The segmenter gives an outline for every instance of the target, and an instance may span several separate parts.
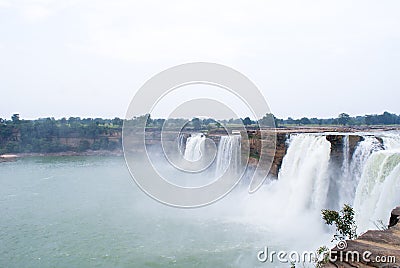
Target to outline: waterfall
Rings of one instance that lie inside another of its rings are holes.
[[[330,143],[324,135],[303,134],[291,135],[288,149],[283,161],[278,177],[279,188],[284,188],[287,206],[290,211],[300,211],[311,210],[316,211],[330,206],[329,202],[339,203],[341,207],[345,203],[353,204],[356,214],[356,218],[359,230],[364,231],[368,228],[376,228],[373,221],[382,220],[386,225],[391,209],[400,204],[400,150],[399,136],[382,137],[383,142],[388,141],[385,148],[399,148],[391,150],[383,150],[380,140],[373,136],[365,135],[362,141],[358,143],[351,157],[348,134],[343,139],[343,160],[341,164],[342,177],[334,177],[329,174],[330,156]],[[337,188],[330,188],[334,178]],[[329,192],[329,190],[339,191],[339,196],[334,192]]]
[[[338,182],[339,201],[338,204],[340,208],[344,204],[352,204],[354,199],[356,188],[361,177],[363,172],[364,167],[371,154],[374,152],[382,149],[381,143],[373,136],[363,136],[363,140],[357,145],[353,155],[350,160],[349,134],[343,137],[343,160],[341,169],[342,173],[342,176]]]
[[[218,146],[218,150],[216,158],[216,176],[219,177],[223,175],[226,171],[231,172],[237,172],[241,164],[241,135],[231,135],[229,136],[221,136],[220,141]]]
[[[349,135],[345,135],[344,137],[343,135],[343,156],[342,171],[344,179],[349,177],[350,159],[350,152],[349,139]]]
[[[356,213],[356,219],[358,227],[358,231],[365,231],[368,229],[376,229],[376,225],[379,225],[378,221],[382,221],[383,224],[387,224],[390,214],[391,209],[399,205],[400,199],[398,194],[400,186],[400,150],[400,136],[397,134],[386,133],[380,136],[384,145],[374,136],[363,136],[364,140],[358,144],[351,161],[349,174],[355,182],[348,186],[350,187],[349,191],[354,193],[353,206]]]
[[[178,137],[178,149],[181,154],[184,155],[185,151],[186,144],[185,143],[185,135],[181,133],[180,133]]]
[[[387,133],[386,135],[382,136],[383,143],[386,150],[399,149],[400,149],[400,136],[398,133],[397,135],[393,133]]]
[[[354,201],[354,208],[356,212],[356,220],[360,231],[364,231],[371,228],[376,228],[375,225],[377,221],[381,220],[384,224],[388,223],[390,210],[400,204],[400,150],[389,150],[387,151],[378,151],[373,153],[368,159],[365,165],[359,184],[358,184]]]
[[[204,144],[205,139],[205,135],[201,133],[197,133],[195,134],[191,134],[191,136],[187,139],[185,148],[184,153],[184,157],[186,160],[194,162],[200,160],[205,149],[205,142]]]
[[[354,198],[354,194],[357,181],[356,177],[351,174],[350,169],[350,162],[351,164],[350,154],[349,135],[343,135],[343,148],[342,146],[343,153],[343,159],[341,169],[342,174],[341,179],[337,181],[338,189],[337,189],[339,197],[338,207],[344,206],[342,205],[351,203]]]
[[[331,143],[323,136],[308,134],[291,135],[287,152],[283,160],[281,168],[278,176],[278,180],[281,185],[279,186],[285,188],[286,193],[285,197],[288,204],[292,209],[299,211],[310,209],[320,209],[325,207],[329,185],[328,167],[329,165]]]
[[[381,220],[386,224],[391,210],[400,204],[400,145],[400,135],[393,133],[377,133],[376,136],[365,134],[355,148],[350,148],[351,134],[343,136],[342,153],[343,160],[337,165],[331,162],[331,144],[323,134],[292,134],[287,141],[288,147],[279,171],[278,180],[265,187],[269,197],[264,202],[272,202],[279,212],[285,211],[290,216],[307,211],[319,214],[321,209],[340,206],[346,203],[353,205],[356,215],[356,221],[359,227],[358,231],[364,231],[370,228],[376,228],[374,222]],[[230,136],[221,136],[214,164],[216,177],[220,177],[226,172],[236,172],[241,164],[241,135],[232,135]],[[192,134],[184,143],[185,137],[178,136],[178,148],[184,148],[184,156],[187,160],[194,161],[200,160],[205,152],[205,134]]]
[[[349,175],[353,178],[354,182],[352,186],[355,187],[359,181],[362,175],[364,166],[365,166],[366,162],[372,153],[382,149],[381,143],[373,136],[364,136],[362,141],[358,144],[351,159]],[[354,187],[353,193],[355,189]]]

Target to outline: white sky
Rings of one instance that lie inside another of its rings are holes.
[[[291,117],[333,117],[342,112],[358,115],[387,111],[400,114],[400,1],[339,0],[335,1],[282,1],[122,1],[94,0],[84,1],[38,0],[14,1],[0,0],[0,117],[9,118],[14,113],[20,113],[22,118],[77,116],[86,117],[124,117],[127,107],[136,90],[147,80],[160,71],[179,64],[196,61],[208,61],[227,65],[241,72],[250,78],[264,94],[273,113],[282,118]]]

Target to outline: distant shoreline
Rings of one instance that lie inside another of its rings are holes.
[[[396,126],[323,126],[293,126],[289,127],[275,128],[266,129],[262,129],[261,132],[274,132],[278,134],[314,133],[350,133],[371,132],[400,131],[400,127]],[[12,153],[12,152],[0,155],[0,162],[8,162],[17,160],[18,158],[33,157],[37,157],[80,156],[123,156],[123,152],[122,147],[114,150],[96,150],[74,151],[47,152]],[[213,133],[208,133],[209,137],[215,136],[226,135],[226,133],[214,131]],[[248,133],[261,131],[257,129],[247,128]],[[153,130],[150,132],[157,132],[160,130]]]
[[[6,154],[0,155],[0,162],[9,162],[17,160],[18,158],[33,157],[47,157],[52,156],[56,157],[60,156],[123,156],[123,151],[121,150],[108,151],[106,150],[87,150],[89,151],[80,152],[68,151],[64,152],[50,153],[20,153]]]

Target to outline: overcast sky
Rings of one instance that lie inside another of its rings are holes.
[[[256,84],[265,96],[273,113],[282,118],[291,117],[332,117],[344,112],[354,115],[388,112],[400,114],[400,1],[350,1],[281,1],[117,1],[100,0],[86,1],[38,0],[34,1],[0,0],[0,117],[8,118],[14,113],[20,113],[22,118],[78,116],[85,117],[124,117],[129,103],[135,92],[145,81],[164,69],[187,62],[206,61],[227,65],[245,74]]]

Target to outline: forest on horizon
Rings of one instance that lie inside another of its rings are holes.
[[[53,153],[70,151],[81,152],[89,150],[115,150],[121,148],[121,136],[124,120],[117,117],[113,119],[93,118],[86,118],[74,117],[57,119],[51,118],[41,118],[33,120],[22,119],[19,114],[15,114],[9,119],[0,118],[0,154],[11,153]],[[377,116],[377,114],[353,117],[343,112],[335,118],[324,119],[303,117],[298,119],[289,118],[285,119],[276,118],[273,114],[266,114],[263,118],[259,120],[260,125],[264,127],[274,127],[283,128],[297,126],[377,126],[400,125],[400,116],[389,112],[385,112]],[[244,124],[248,129],[259,129],[259,124],[248,117],[247,118],[223,120],[217,121],[211,118],[204,119],[196,118],[191,119],[187,127],[196,131],[209,131],[218,130],[222,125],[234,127]],[[153,119],[148,114],[132,119],[134,124],[142,125],[146,120],[146,127],[150,129],[161,129],[165,122],[165,119]],[[187,121],[186,119],[168,119],[168,124],[180,126]]]

